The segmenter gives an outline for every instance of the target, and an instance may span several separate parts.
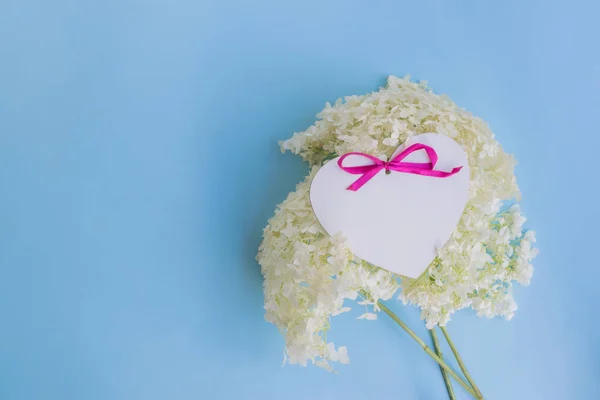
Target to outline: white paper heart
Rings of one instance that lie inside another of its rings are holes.
[[[407,277],[416,278],[422,273],[436,256],[436,250],[444,246],[458,223],[468,199],[470,173],[467,156],[461,146],[449,137],[433,133],[414,136],[410,144],[421,143],[431,146],[439,157],[435,170],[449,171],[458,166],[464,166],[459,172],[446,178],[440,178],[393,171],[387,174],[382,170],[357,191],[351,191],[346,188],[361,176],[343,171],[337,164],[337,158],[326,163],[316,174],[310,187],[310,200],[317,219],[330,235],[340,232],[346,238],[348,247],[355,255],[372,264]],[[373,163],[361,156],[349,156],[344,162],[345,166],[369,165]],[[425,152],[421,150],[411,154],[402,161],[408,162],[429,162]],[[406,148],[402,145],[390,159]]]

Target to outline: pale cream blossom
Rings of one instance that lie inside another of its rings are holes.
[[[405,303],[419,307],[428,328],[446,324],[453,313],[460,309],[470,307],[480,316],[512,318],[517,308],[512,295],[513,282],[528,286],[533,273],[531,261],[538,252],[531,246],[536,237],[533,231],[523,231],[524,219],[517,203],[508,209],[502,204],[520,197],[514,174],[515,160],[503,150],[485,122],[460,108],[447,97],[434,94],[424,84],[390,76],[387,87],[365,96],[349,96],[333,105],[327,103],[314,125],[281,143],[281,148],[300,155],[312,165],[310,173],[277,209],[265,229],[258,256],[264,277],[266,319],[279,327],[286,341],[286,362],[305,365],[309,362],[330,370],[330,361],[349,362],[346,347],[336,348],[326,337],[331,317],[350,310],[347,299],[356,300],[363,291],[370,299],[360,303],[367,309],[358,319],[376,320],[377,300],[390,300],[395,295]],[[382,155],[391,154],[400,143],[404,143],[416,134],[434,132],[450,136],[464,148],[468,154],[471,176],[469,200],[456,230],[423,275],[417,279],[402,278],[365,262],[348,251],[340,235],[329,236],[318,223],[310,205],[309,189],[312,178],[325,160],[353,151]]]

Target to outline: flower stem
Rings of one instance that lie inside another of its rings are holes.
[[[460,355],[449,335],[445,327],[440,327],[440,328],[446,339],[458,363],[461,370],[468,381],[479,398],[483,398],[481,392],[468,372]]]
[[[387,314],[419,344],[420,344],[424,351],[438,363],[442,369],[443,369],[451,376],[468,392],[477,399],[481,399],[468,384],[454,372],[450,366],[433,351],[418,337],[414,331],[413,331],[379,300],[377,305]]]
[[[450,380],[447,372],[440,366],[440,370],[442,374],[445,384],[450,400],[456,400],[455,394]],[[443,360],[443,355],[441,349],[436,331],[434,326],[430,331],[434,346],[436,354]]]

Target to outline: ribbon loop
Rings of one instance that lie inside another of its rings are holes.
[[[401,152],[389,162],[383,161],[366,153],[354,152],[347,153],[338,159],[338,166],[343,170],[351,174],[362,175],[347,188],[347,190],[356,191],[360,188],[382,170],[401,172],[433,177],[444,178],[451,176],[459,172],[463,166],[455,167],[449,172],[434,170],[436,164],[438,160],[438,155],[432,147],[421,143],[417,143],[410,146]],[[430,161],[425,163],[402,162],[403,159],[414,152],[424,149]],[[352,155],[356,155],[369,159],[373,164],[362,166],[344,166],[343,163],[346,158]]]

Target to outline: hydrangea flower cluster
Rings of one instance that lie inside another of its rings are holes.
[[[429,330],[436,325],[445,325],[453,313],[462,308],[471,307],[479,316],[512,318],[517,306],[512,295],[512,282],[528,285],[533,272],[531,261],[538,251],[531,247],[535,239],[534,231],[523,231],[524,219],[517,203],[507,208],[504,203],[519,199],[520,194],[513,171],[516,163],[513,157],[504,152],[485,122],[459,107],[448,98],[434,93],[423,82],[415,83],[406,78],[389,77],[386,87],[365,96],[350,96],[331,105],[327,103],[313,126],[280,144],[282,149],[301,155],[312,167],[310,173],[277,209],[265,230],[257,258],[263,271],[266,319],[279,327],[286,340],[285,361],[306,366],[309,361],[330,370],[330,360],[348,364],[347,349],[328,341],[326,336],[331,317],[350,310],[344,300],[358,300],[369,310],[358,318],[376,320],[377,300],[390,300],[397,292],[402,301],[419,307]],[[468,156],[471,174],[469,200],[459,223],[450,239],[424,273],[417,280],[401,277],[372,265],[354,256],[345,246],[343,236],[326,234],[312,211],[309,196],[310,183],[324,161],[352,151],[363,152],[386,158],[401,144],[411,140],[412,136],[429,132],[447,135],[463,146]]]

